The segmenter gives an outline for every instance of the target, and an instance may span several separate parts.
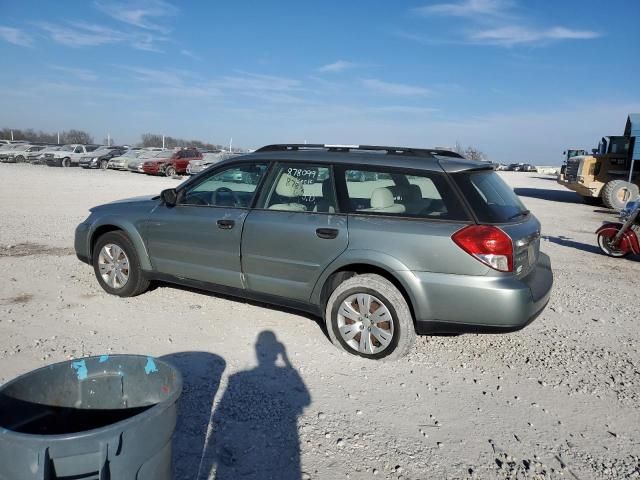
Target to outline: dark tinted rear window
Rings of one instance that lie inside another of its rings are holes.
[[[502,223],[517,220],[529,212],[511,188],[502,179],[495,171],[478,171],[453,174],[452,176],[460,188],[481,223]]]

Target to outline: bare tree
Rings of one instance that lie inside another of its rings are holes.
[[[464,156],[468,159],[472,160],[481,161],[486,159],[486,155],[481,151],[480,150],[475,148],[476,147],[468,146],[464,153]]]
[[[60,136],[62,143],[70,143],[89,144],[93,143],[93,137],[88,133],[84,131],[72,129],[67,131],[62,132]]]
[[[201,149],[221,150],[225,148],[220,145],[209,143],[198,140],[190,140],[169,136],[165,136],[164,139],[165,140],[164,145],[167,148],[195,147]],[[141,134],[141,142],[139,142],[138,146],[145,147],[162,147],[162,135],[149,133]]]

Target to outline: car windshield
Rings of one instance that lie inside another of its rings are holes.
[[[141,151],[135,150],[129,150],[124,153],[121,156],[129,158],[136,158],[140,152]]]
[[[160,152],[152,152],[152,155],[150,155],[154,158],[170,158],[173,156],[173,152],[171,151],[162,151]]]
[[[482,223],[503,223],[519,219],[529,213],[516,194],[502,179],[495,171],[476,171],[457,173],[452,176],[467,199],[478,219]]]
[[[25,144],[18,144],[20,145],[16,145],[14,149],[15,150],[19,151],[26,150],[31,145]]]
[[[75,147],[74,145],[65,145],[59,149],[62,151],[74,151]]]

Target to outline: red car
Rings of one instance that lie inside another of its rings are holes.
[[[186,148],[173,152],[163,152],[148,160],[144,161],[142,166],[144,173],[152,175],[164,175],[169,177],[178,174],[186,174],[187,166],[191,160],[199,160],[203,158],[202,154],[195,148]]]

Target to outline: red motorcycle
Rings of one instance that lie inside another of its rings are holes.
[[[640,199],[628,203],[620,213],[620,219],[622,223],[606,223],[597,230],[597,240],[599,247],[603,253],[609,256],[618,258],[623,257],[629,254],[640,254]]]

